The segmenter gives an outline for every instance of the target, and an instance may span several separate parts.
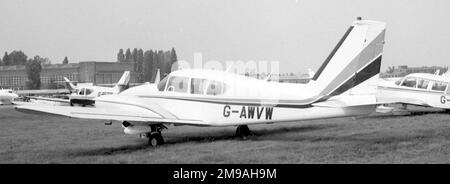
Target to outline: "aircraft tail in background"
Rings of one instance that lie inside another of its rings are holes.
[[[130,80],[130,71],[125,71],[117,83],[114,87],[114,90],[115,88],[117,92],[120,92],[128,88]]]
[[[76,87],[68,78],[64,77],[65,82],[68,89],[69,89],[70,93],[72,93],[76,91]]]

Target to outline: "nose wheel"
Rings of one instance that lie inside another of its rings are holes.
[[[154,147],[164,144],[164,140],[161,134],[161,133],[146,133],[151,135],[147,135],[148,137],[148,143],[150,146]]]
[[[148,144],[153,147],[155,147],[164,144],[164,140],[161,133],[162,129],[166,128],[168,128],[161,124],[159,125],[151,125],[151,132],[146,133],[146,137],[148,138]]]

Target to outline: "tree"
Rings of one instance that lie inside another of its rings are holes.
[[[3,65],[6,65],[6,61],[7,61],[9,56],[7,52],[6,51],[2,59],[3,63]]]
[[[395,66],[389,66],[387,70],[387,73],[393,73],[395,70]]]
[[[125,62],[132,62],[132,55],[130,50],[129,47],[126,51],[125,56]]]
[[[6,65],[25,65],[27,61],[27,57],[23,52],[19,50],[19,51],[14,50],[8,55],[7,56],[6,61],[4,57],[3,59],[4,63]],[[6,55],[8,53],[5,53],[5,57]]]
[[[137,81],[141,83],[143,82],[143,67],[144,53],[142,49],[139,49],[137,52],[137,59],[135,63],[135,67],[138,74],[137,75]]]
[[[138,67],[137,62],[137,58],[138,52],[137,48],[134,48],[132,52],[132,62],[134,65],[134,71],[137,71],[137,65]]]
[[[171,63],[170,72],[176,70],[178,68],[178,64],[176,64],[178,60],[177,57],[176,52],[174,48],[173,47],[171,51],[170,55],[171,53],[170,61]]]
[[[160,79],[164,78],[165,71],[164,68],[165,70],[164,59],[164,52],[161,50],[159,50],[157,54],[158,69],[160,69]]]
[[[62,63],[63,64],[68,64],[69,62],[67,57],[66,55]]]
[[[149,50],[145,51],[143,59],[143,81],[152,81],[153,69],[153,52],[152,50]]]
[[[152,73],[151,82],[155,82],[156,77],[158,68],[159,68],[158,55],[156,49],[153,53],[152,51]]]
[[[27,89],[39,89],[41,84],[40,77],[40,75],[42,68],[41,64],[39,60],[39,56],[35,56],[35,58],[33,59],[28,60],[26,64],[26,72],[28,79],[27,84],[26,82]]]
[[[171,72],[172,61],[171,60],[171,51],[165,51],[164,54],[164,74],[167,75]]]
[[[118,62],[125,62],[125,56],[123,52],[123,51],[122,47],[119,51],[118,55],[117,53],[117,58]]]
[[[32,59],[38,62],[43,66],[44,65],[50,65],[51,63],[50,59],[45,57],[44,58],[39,56],[36,56]]]
[[[4,65],[3,64],[3,61],[1,57],[0,59],[0,66]]]

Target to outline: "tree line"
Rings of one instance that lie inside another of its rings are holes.
[[[177,61],[177,57],[175,49],[173,48],[167,51],[159,50],[146,50],[145,52],[141,49],[134,48],[132,51],[129,47],[124,53],[124,49],[120,49],[117,55],[117,61],[123,63],[134,63],[134,70],[137,74],[137,82],[154,82],[156,78],[156,74],[158,69],[160,70],[160,78],[162,79],[163,77],[171,72],[173,64]]]

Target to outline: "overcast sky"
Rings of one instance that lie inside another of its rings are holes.
[[[288,0],[123,0],[0,0],[0,52],[22,50],[30,57],[37,55],[48,57],[55,63],[61,63],[65,55],[69,57],[70,62],[90,60],[101,61],[116,61],[116,53],[120,48],[167,49],[175,47],[179,59],[193,61],[193,53],[201,51],[204,60],[216,60],[220,61],[235,60],[276,60],[280,62],[281,72],[306,72],[308,68],[317,69],[351,23],[358,16],[369,19],[387,22],[387,30],[385,52],[383,59],[383,71],[387,66],[405,64],[412,66],[435,65],[450,65],[450,0]]]

